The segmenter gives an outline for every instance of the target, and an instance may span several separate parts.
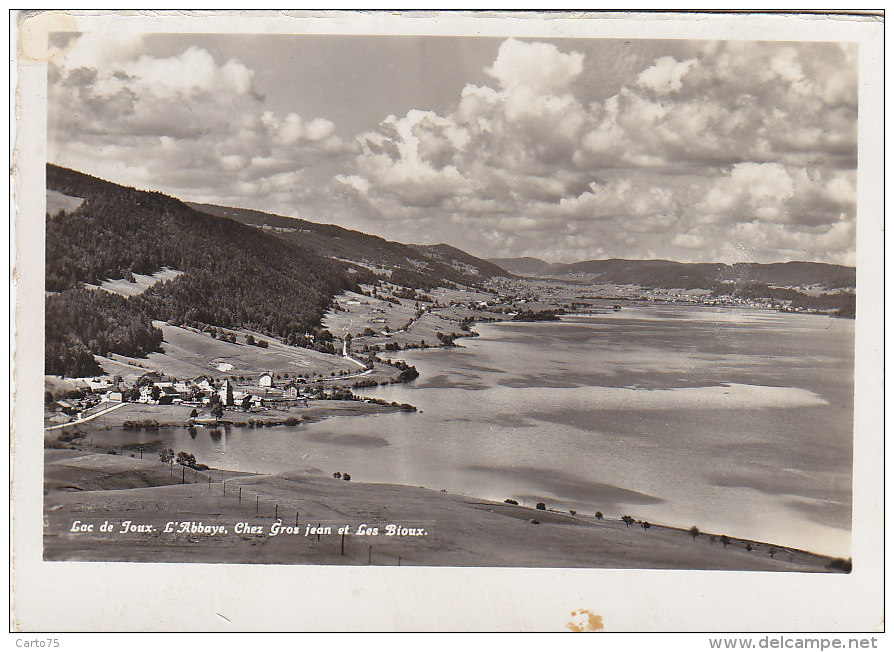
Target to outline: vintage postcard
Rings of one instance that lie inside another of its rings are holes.
[[[51,11],[20,16],[17,72],[15,408],[13,433],[13,628],[20,630],[267,630],[872,631],[883,627],[882,204],[882,17],[878,15],[783,15],[275,12],[129,13]]]

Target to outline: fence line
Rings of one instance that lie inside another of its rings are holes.
[[[226,477],[222,470],[219,480],[215,481],[213,475],[213,469],[208,469],[207,473],[194,468],[193,478],[189,480],[186,473],[187,466],[181,464],[181,484],[194,484],[207,481],[209,492],[213,492],[214,485],[221,485],[221,496],[228,497],[238,504],[242,504],[244,488],[249,496],[253,494],[255,498],[255,515],[264,518],[271,518],[276,521],[283,522],[279,514],[282,507],[284,515],[291,512],[284,511],[289,507],[295,508],[295,528],[299,527],[300,515],[300,500],[294,500],[276,497],[262,498],[262,496],[271,496],[266,492],[252,489],[239,483],[238,492],[228,494],[226,490],[226,484],[231,481],[254,477],[259,474],[251,475],[237,475]],[[339,546],[337,555],[345,557],[345,540],[346,536],[343,532],[340,536],[332,538]],[[262,514],[262,506],[266,503],[273,507],[273,517]],[[367,551],[367,565],[371,565],[374,545],[370,544]],[[320,543],[322,523],[317,523],[316,543]],[[405,561],[401,555],[396,555],[396,565],[400,566]],[[171,476],[174,476],[174,461],[169,462]],[[313,543],[311,537],[301,536],[308,543]],[[379,552],[379,556],[391,557],[388,553]]]

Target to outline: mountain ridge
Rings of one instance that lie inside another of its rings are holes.
[[[549,263],[533,257],[488,259],[493,263],[511,272],[522,276],[545,277],[558,277],[585,276],[594,283],[615,283],[677,288],[712,287],[719,283],[759,283],[787,287],[794,286],[819,285],[829,289],[851,288],[856,286],[856,268],[847,266],[807,261],[794,261],[771,263],[740,263],[730,264],[713,262],[689,263],[658,259],[608,259],[581,261],[574,263]]]

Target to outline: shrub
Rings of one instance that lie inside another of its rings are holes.
[[[689,531],[690,534],[693,538],[694,539],[701,534],[700,529],[696,526],[692,526]]]
[[[333,474],[333,478],[338,479],[342,478],[341,477],[341,473],[339,472],[334,472]]]
[[[603,515],[601,511],[596,511],[595,513],[595,517],[597,520],[601,520],[603,519]]]
[[[181,451],[177,454],[176,461],[179,465],[188,467],[195,468],[196,464],[196,459],[193,454]]]
[[[540,521],[535,519],[532,519],[530,522],[533,524],[537,525],[540,524]]]
[[[344,473],[342,477],[344,481],[350,481],[351,479],[351,478],[350,474],[346,473]]]
[[[536,504],[536,509],[541,510],[546,510],[546,506],[545,503],[541,502],[540,502]]]
[[[511,499],[506,499],[504,502],[507,504],[514,505],[518,505],[518,501]]]

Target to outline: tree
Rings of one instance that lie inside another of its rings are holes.
[[[196,464],[196,459],[193,454],[182,451],[177,454],[176,461],[178,465],[194,468]]]
[[[631,516],[629,515],[625,515],[620,519],[627,525],[628,529],[631,524],[635,523],[635,519]]]
[[[725,549],[730,543],[729,539],[726,535],[722,535],[720,538],[720,541],[723,545]]]
[[[545,503],[542,502],[538,502],[536,505],[536,509],[541,510],[546,510],[546,506]]]
[[[696,526],[692,526],[689,531],[690,534],[693,538],[694,539],[701,534],[699,528]]]
[[[157,385],[153,385],[152,389],[150,393],[152,399],[157,401],[160,398],[161,394],[161,390]]]
[[[252,396],[250,395],[246,395],[243,399],[241,405],[242,409],[247,411],[250,409],[251,405]]]
[[[249,345],[255,345],[255,338],[250,334],[246,336],[246,344]]]
[[[643,521],[641,524],[644,531],[649,529],[651,526],[651,524],[647,521]]]
[[[164,464],[171,464],[174,458],[174,453],[172,449],[168,448],[163,450],[159,453],[160,462]]]
[[[603,515],[601,511],[596,511],[595,513],[595,517],[597,520],[601,520],[603,519]]]
[[[351,479],[351,477],[349,473],[344,473],[342,477],[344,481],[350,481]]]
[[[222,404],[218,402],[214,404],[211,408],[210,413],[214,418],[219,419],[223,417],[224,410]]]
[[[190,418],[194,418],[198,416],[198,412],[197,409],[193,408],[190,413]]]
[[[333,478],[338,479],[342,478],[341,477],[341,472],[336,471],[336,472],[333,473]]]

